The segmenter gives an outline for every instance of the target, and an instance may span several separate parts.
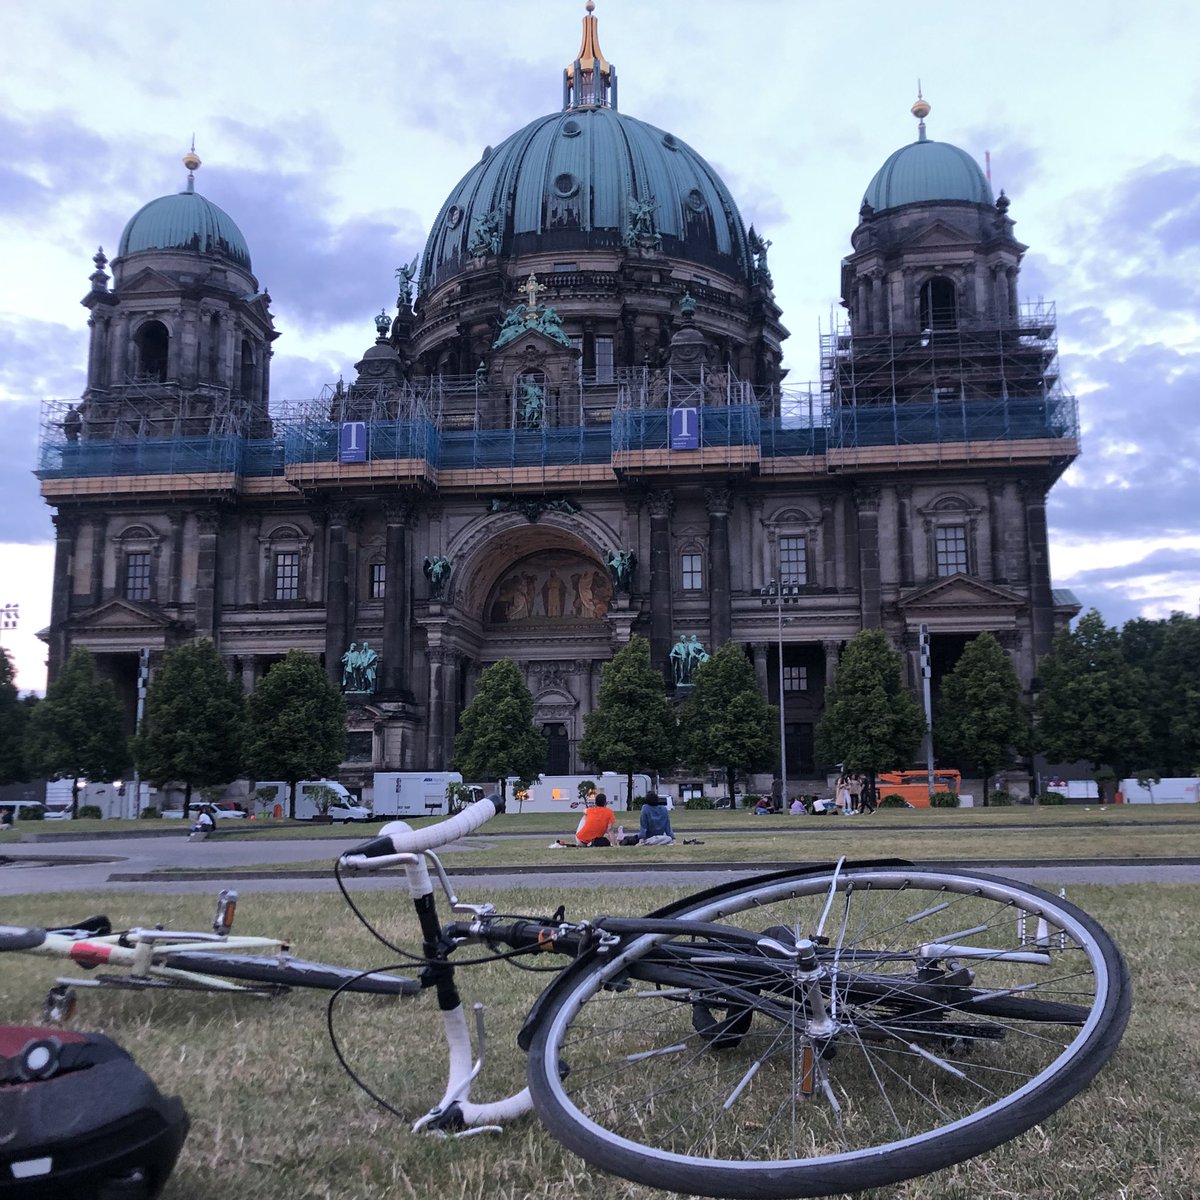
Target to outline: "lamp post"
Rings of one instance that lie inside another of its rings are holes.
[[[781,804],[786,810],[788,799],[784,675],[784,653],[782,603],[782,588],[773,577],[762,593],[762,603],[765,608],[768,602],[768,597],[775,597],[777,620],[778,693],[779,697],[779,735],[781,774]]]
[[[920,662],[923,688],[923,701],[927,728],[925,738],[928,793],[931,802],[934,794],[934,763],[932,731],[931,680],[931,668],[928,624],[923,622],[919,627]]]

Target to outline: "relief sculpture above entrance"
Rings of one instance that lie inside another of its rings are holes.
[[[549,551],[533,555],[518,562],[504,574],[494,588],[485,608],[487,623],[508,625],[521,623],[566,620],[593,620],[605,617],[613,600],[612,584],[607,570],[581,555],[565,551]]]

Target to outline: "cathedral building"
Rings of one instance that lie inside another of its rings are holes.
[[[273,319],[236,220],[196,190],[194,150],[183,192],[153,200],[129,220],[111,263],[98,252],[85,304],[91,340],[82,398],[46,405],[38,473],[58,537],[49,641],[52,681],[73,646],[87,646],[134,710],[139,664],[192,637],[210,638],[247,691],[294,646],[318,656],[349,702],[347,784],[368,784],[373,770],[452,769],[456,726],[485,666],[507,656],[523,669],[550,749],[548,773],[583,770],[576,747],[598,696],[601,668],[636,632],[645,636],[671,690],[685,690],[693,664],[729,640],[744,647],[771,702],[783,701],[789,775],[814,774],[813,731],[845,643],[863,628],[883,628],[920,688],[920,633],[927,630],[935,682],[978,631],[994,632],[1031,690],[1037,661],[1079,605],[1050,582],[1046,493],[1079,451],[1077,409],[1058,381],[1053,307],[1019,300],[1020,244],[1008,208],[970,154],[926,135],[927,102],[913,105],[919,132],[870,177],[840,272],[844,324],[823,337],[820,393],[789,390],[781,363],[787,331],[775,298],[766,237],[743,222],[735,198],[703,156],[678,137],[624,112],[589,1],[579,50],[563,72],[561,110],[537,118],[483,155],[448,193],[419,259],[400,269],[396,309],[375,318],[376,335],[348,377],[316,399],[292,403],[270,396]]]

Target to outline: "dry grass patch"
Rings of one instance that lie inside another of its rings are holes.
[[[182,1095],[193,1127],[165,1200],[199,1200],[222,1194],[264,1200],[464,1197],[468,1200],[645,1200],[664,1195],[599,1173],[560,1149],[530,1117],[501,1134],[451,1141],[413,1137],[407,1126],[440,1096],[444,1065],[433,995],[407,1000],[349,997],[339,1006],[338,1032],[355,1067],[405,1115],[397,1121],[365,1098],[340,1071],[325,1037],[325,996],[297,991],[279,1000],[93,991],[81,993],[77,1023],[107,1033],[129,1048],[164,1090]],[[1095,914],[1118,938],[1130,961],[1135,987],[1134,1012],[1122,1047],[1091,1088],[1040,1127],[974,1161],[870,1195],[870,1200],[977,1200],[982,1196],[1032,1200],[1188,1200],[1199,1193],[1196,1031],[1200,1026],[1200,952],[1193,887],[1072,887],[1068,896]],[[238,915],[239,932],[290,936],[301,956],[366,967],[395,961],[359,928],[337,896],[274,894],[245,897]],[[479,1099],[494,1098],[523,1084],[523,1062],[513,1040],[522,1015],[548,977],[494,964],[461,972],[464,998],[488,1001],[489,1060]],[[14,898],[5,902],[3,919],[11,923],[59,923],[104,910],[119,924],[162,922],[175,927],[204,929],[211,911],[208,897],[119,895]],[[34,1022],[57,964],[12,954],[0,974],[0,1002],[9,1021]],[[569,916],[640,913],[680,894],[680,889],[622,889],[567,892]],[[398,892],[360,892],[362,905],[393,936],[415,946],[416,926]],[[503,908],[545,913],[560,897],[531,889],[502,895]],[[465,900],[487,899],[469,880],[461,880]]]

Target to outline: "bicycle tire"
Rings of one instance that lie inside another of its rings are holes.
[[[1130,1013],[1131,989],[1127,967],[1114,941],[1095,920],[1068,902],[1033,887],[971,871],[935,871],[894,865],[787,873],[728,885],[671,907],[671,918],[810,935],[830,897],[829,945],[818,949],[827,976],[818,984],[825,1003],[847,996],[853,972],[838,957],[864,945],[892,955],[871,968],[892,964],[902,982],[887,1000],[842,1000],[835,1039],[812,1037],[804,988],[788,959],[769,982],[761,962],[750,971],[718,934],[640,933],[572,968],[546,991],[530,1046],[528,1080],[535,1108],[551,1135],[592,1164],[641,1184],[684,1193],[752,1200],[824,1195],[892,1184],[982,1154],[1046,1118],[1085,1086],[1115,1051]],[[969,961],[974,980],[955,1004],[917,1003],[908,982],[923,966],[959,980],[962,955],[920,956],[920,948],[955,943],[993,955]],[[732,1033],[713,1039],[713,1011]],[[1048,959],[1048,965],[998,957],[1001,953]],[[985,1015],[971,1011],[990,996],[997,1004]],[[753,1011],[753,1026],[740,1032],[746,1008]],[[1087,1019],[1056,1023],[1083,1008]],[[824,1057],[833,1039],[837,1057]]]
[[[380,995],[412,995],[421,991],[421,983],[413,978],[380,972],[364,974],[354,969],[292,958],[288,956],[232,955],[204,952],[176,952],[162,957],[159,961],[161,966],[251,982],[332,991],[346,985],[346,991]]]

